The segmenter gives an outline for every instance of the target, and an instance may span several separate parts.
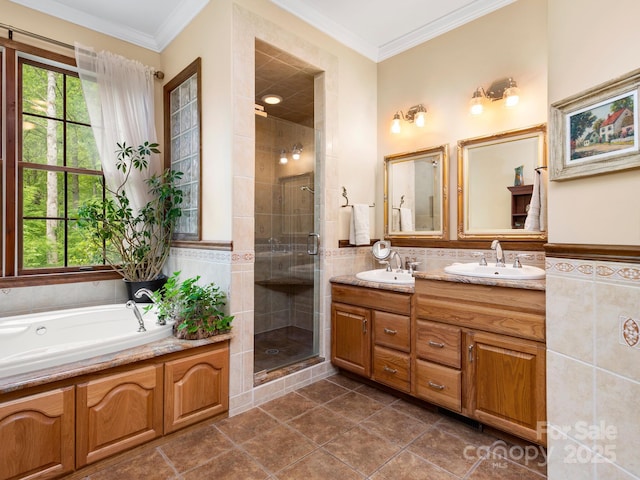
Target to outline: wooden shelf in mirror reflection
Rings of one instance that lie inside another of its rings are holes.
[[[507,187],[511,194],[511,228],[516,229],[523,229],[528,211],[528,207],[531,201],[533,190],[533,185],[520,185],[516,186],[511,186]]]

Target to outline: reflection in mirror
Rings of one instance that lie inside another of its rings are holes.
[[[447,193],[448,177],[448,145],[441,146],[385,157],[385,179],[384,214],[385,238],[391,239],[410,238],[426,238],[441,239],[446,238],[448,227],[448,197]]]
[[[531,127],[458,142],[458,239],[545,239],[546,235],[544,218],[546,214],[545,192],[546,186],[546,124]],[[526,221],[531,207],[532,214],[541,210],[541,214]],[[538,226],[542,219],[542,227]]]

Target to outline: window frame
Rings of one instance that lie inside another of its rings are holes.
[[[48,68],[67,74],[74,71],[76,67],[75,59],[61,54],[8,39],[0,39],[0,65],[4,65],[0,96],[0,100],[5,99],[0,117],[0,135],[4,140],[3,150],[4,157],[0,157],[0,188],[4,189],[5,197],[0,197],[1,206],[0,219],[3,233],[0,237],[0,256],[3,260],[0,270],[0,288],[23,286],[92,281],[120,278],[119,274],[108,265],[80,266],[25,269],[22,264],[22,193],[19,189],[21,182],[22,127],[21,123],[22,113],[20,78],[21,58],[28,59],[29,63]],[[65,172],[71,170],[65,167]]]

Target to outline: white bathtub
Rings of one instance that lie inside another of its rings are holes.
[[[138,332],[139,325],[133,311],[126,308],[124,304],[80,308],[0,318],[0,378],[20,374],[73,362],[138,346],[170,336],[172,332],[172,324],[161,326],[156,325],[156,315],[151,311],[145,314],[142,306],[138,307],[143,316],[147,332]]]

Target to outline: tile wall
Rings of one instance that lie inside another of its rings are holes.
[[[640,458],[636,448],[640,443],[640,341],[638,335],[640,323],[640,266],[633,264],[574,260],[547,258],[547,392],[549,455],[548,478],[620,480],[640,479]]]

